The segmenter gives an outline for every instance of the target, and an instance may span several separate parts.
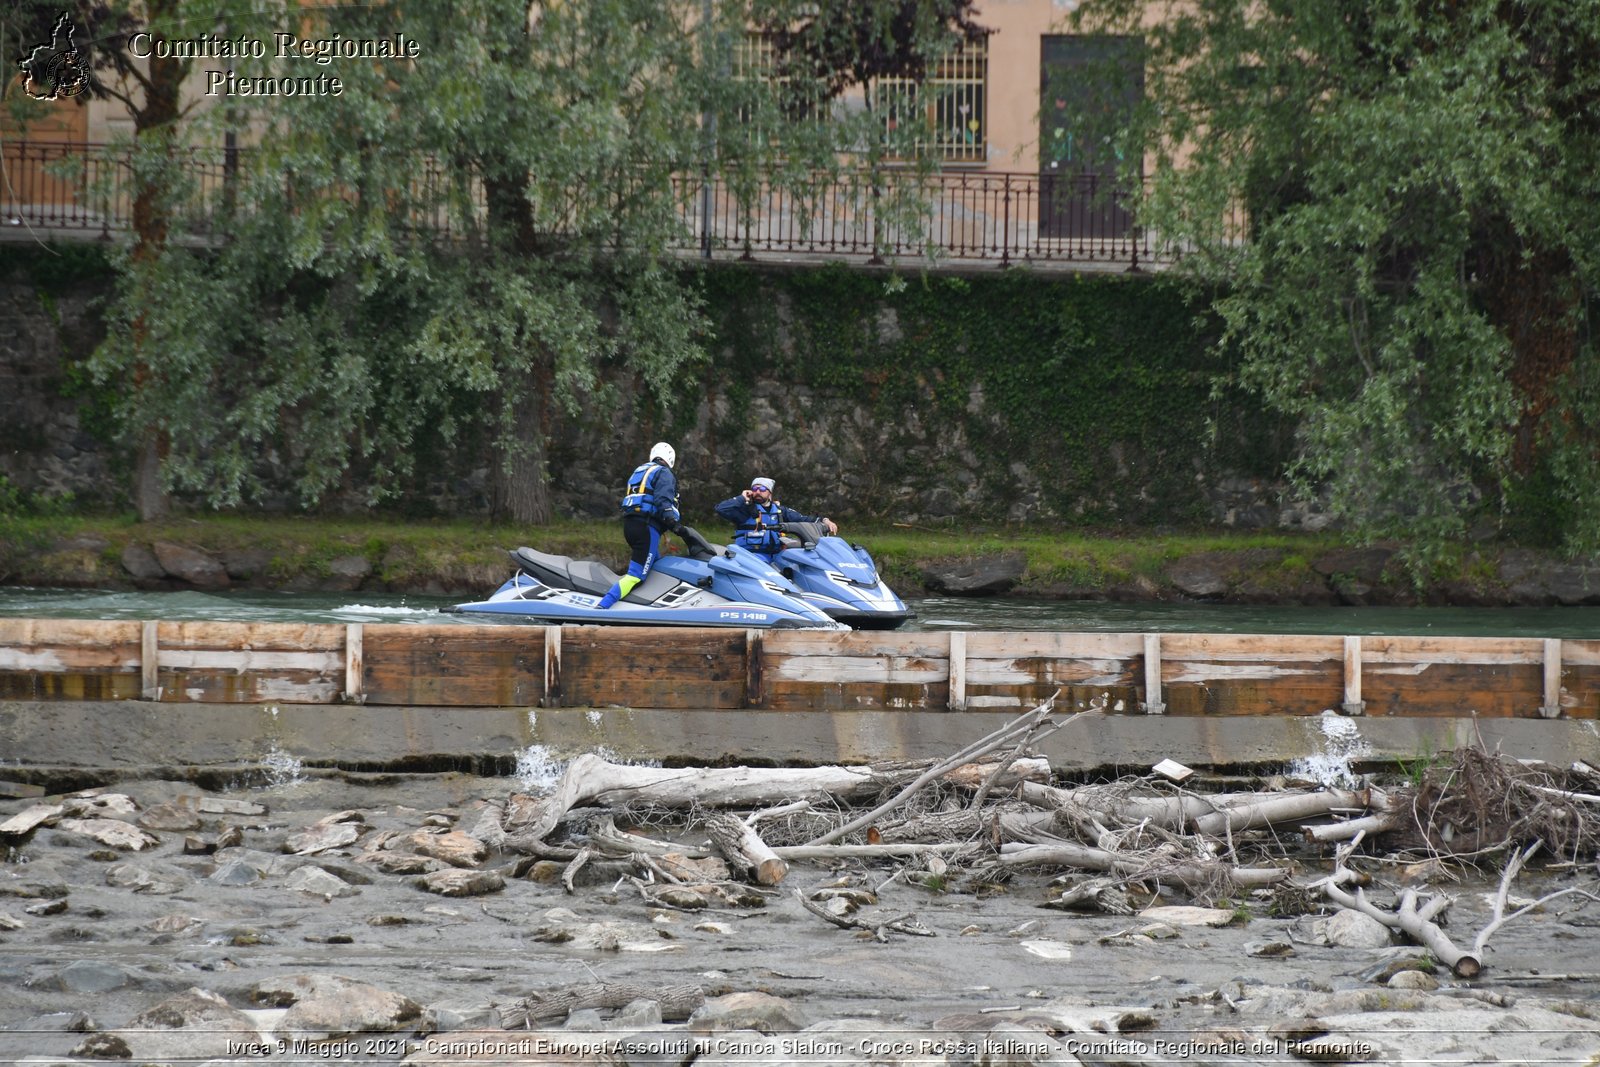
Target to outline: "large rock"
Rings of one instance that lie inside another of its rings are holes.
[[[329,562],[327,575],[320,584],[323,589],[333,592],[345,592],[357,590],[366,578],[372,573],[372,565],[364,556],[351,555],[335,558]]]
[[[1358,911],[1342,909],[1332,915],[1314,924],[1313,930],[1327,945],[1354,948],[1387,948],[1393,943],[1390,928],[1373,918]]]
[[[455,867],[474,868],[480,866],[488,854],[488,846],[460,830],[441,833],[420,830],[396,840],[393,844],[407,848],[420,855],[442,860]]]
[[[291,835],[284,843],[283,851],[299,855],[310,855],[350,845],[357,841],[368,828],[363,824],[358,822],[335,822],[325,825],[321,824],[314,826],[303,832]]]
[[[738,1030],[753,1030],[768,1034],[799,1031],[806,1028],[810,1023],[798,1008],[786,999],[759,991],[733,993],[710,999],[692,1014],[688,1022],[689,1029],[702,1033],[719,1033]]]
[[[419,887],[429,892],[447,896],[473,896],[499,892],[505,888],[505,878],[496,871],[476,871],[452,867],[421,876],[417,881]]]
[[[178,892],[188,887],[192,880],[188,874],[178,869],[158,864],[138,865],[129,863],[116,865],[106,871],[106,881],[108,885],[151,895],[165,895]]]
[[[55,983],[63,992],[96,994],[107,992],[127,986],[133,980],[127,971],[115,964],[88,960],[79,960],[68,964],[55,974]]]
[[[108,847],[128,851],[141,851],[159,846],[160,842],[155,836],[129,823],[114,819],[93,818],[89,819],[62,819],[57,824],[58,830],[82,835]]]
[[[922,578],[924,586],[933,592],[956,596],[988,596],[1004,594],[1018,582],[1026,569],[1026,557],[1019,553],[1008,553],[1000,555],[979,557],[970,561],[951,564],[936,564],[923,569]]]
[[[1208,599],[1218,597],[1226,593],[1229,587],[1229,574],[1232,569],[1226,561],[1206,554],[1202,554],[1178,560],[1167,569],[1167,577],[1173,586],[1187,596],[1199,599]]]
[[[129,542],[122,552],[120,558],[124,570],[133,578],[142,582],[158,582],[167,579],[167,573],[149,546],[138,542]]]
[[[232,1007],[218,994],[197,988],[191,988],[134,1016],[125,1027],[113,1032],[130,1050],[131,1058],[139,1062],[197,1062],[239,1054],[240,1047],[250,1049],[256,1056],[265,1056],[271,1044],[246,1014]]]
[[[296,870],[285,879],[284,886],[289,889],[312,895],[319,895],[327,899],[357,895],[360,891],[355,887],[322,868],[309,864]]]
[[[405,1029],[422,1015],[422,1006],[408,997],[364,983],[346,979],[343,985],[324,986],[297,1000],[283,1017],[278,1032],[284,1036],[303,1040],[320,1041],[346,1034],[366,1032],[389,1032]]]
[[[192,547],[165,541],[155,541],[151,547],[155,557],[166,574],[199,588],[226,588],[231,583],[227,571],[220,562],[208,554]]]

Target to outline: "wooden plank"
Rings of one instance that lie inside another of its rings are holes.
[[[563,628],[562,639],[563,702],[567,706],[611,706],[695,709],[736,709],[744,704],[746,680],[745,646],[743,629],[618,627],[579,626]]]
[[[0,618],[0,648],[37,649],[76,649],[96,651],[109,647],[138,646],[141,623],[134,621]]]
[[[1538,638],[1481,638],[1401,636],[1379,637],[1364,637],[1363,656],[1366,663],[1513,664],[1543,664],[1543,641]]]
[[[1343,638],[1338,636],[1167,633],[1163,636],[1163,661],[1188,660],[1202,660],[1216,662],[1248,662],[1277,663],[1304,660],[1316,661],[1342,658]]]
[[[561,668],[561,625],[544,627],[544,694],[540,704],[546,707],[560,707],[562,699]]]
[[[834,682],[851,682],[901,684],[924,684],[948,681],[949,662],[945,657],[929,658],[895,655],[782,655],[768,652],[766,656],[766,670],[768,677],[775,681],[829,683]]]
[[[159,640],[159,624],[155,621],[144,621],[141,626],[141,644],[140,661],[141,679],[140,692],[143,699],[154,701],[161,700]]]
[[[1033,658],[967,660],[967,682],[969,689],[977,687],[1032,687],[1038,685],[1092,686],[1096,685],[1119,686],[1131,678],[1140,658],[1116,659],[1059,659]]]
[[[341,699],[347,703],[361,704],[365,702],[363,672],[363,625],[358,623],[351,623],[346,626],[345,655],[345,683]]]
[[[1563,663],[1567,666],[1600,666],[1600,640],[1583,640],[1563,639]]]
[[[1343,667],[1344,689],[1343,710],[1345,714],[1354,715],[1363,713],[1361,694],[1362,654],[1361,638],[1357,636],[1345,636],[1344,641],[1344,663]]]
[[[967,667],[968,663],[967,634],[962,631],[950,632],[947,659],[947,707],[953,711],[964,711],[967,706]]]
[[[1207,716],[1282,715],[1288,716],[1315,715],[1338,705],[1342,691],[1342,678],[1340,670],[1329,668],[1314,685],[1291,685],[1261,681],[1222,681],[1205,685],[1168,686],[1164,688],[1168,716],[1201,715]]]
[[[343,692],[345,626],[338,624],[204,622],[160,622],[155,627],[159,649],[155,657],[160,700],[166,702],[241,703],[271,702],[331,703]]]
[[[1345,638],[1319,635],[1164,634],[1162,645],[1162,673],[1163,693],[1169,715],[1309,715],[1340,706],[1344,692]]]
[[[343,653],[346,627],[342,624],[206,622],[162,622],[158,628],[162,649],[190,649],[298,652],[321,651]]]
[[[140,677],[135,662],[133,670],[114,673],[90,671],[0,670],[0,699],[34,701],[75,700],[90,701],[135,700],[141,696]]]
[[[1600,719],[1600,664],[1574,665],[1572,646],[1577,642],[1563,640],[1562,696],[1560,701],[1565,718]]]
[[[745,657],[746,675],[745,694],[743,703],[745,707],[758,708],[762,706],[763,696],[764,657],[763,650],[763,630],[747,629],[745,633]]]
[[[1034,631],[1005,632],[981,631],[966,634],[968,656],[970,660],[1032,658],[1118,660],[1135,658],[1143,654],[1143,634]]]
[[[131,700],[140,696],[140,663],[141,623],[133,621],[0,619],[0,698],[23,700]]]
[[[159,666],[166,669],[206,671],[215,673],[256,674],[267,675],[280,672],[342,673],[346,667],[345,655],[339,651],[267,651],[220,649],[173,649],[162,645],[158,655]]]
[[[1411,716],[1464,716],[1472,714],[1488,717],[1515,717],[1533,714],[1543,690],[1543,665],[1539,662],[1498,664],[1435,662],[1391,663],[1375,669],[1369,662],[1364,671],[1364,696],[1368,714]]]
[[[364,684],[369,704],[409,706],[535,706],[544,698],[545,627],[517,625],[450,626],[446,625],[366,624],[363,637]]]
[[[1158,633],[1144,634],[1143,649],[1144,698],[1143,709],[1147,714],[1160,715],[1165,713],[1166,705],[1163,697],[1162,680],[1162,635]]]

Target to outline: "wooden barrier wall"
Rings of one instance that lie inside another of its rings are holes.
[[[37,701],[142,699],[179,703],[326,703],[345,701],[394,706],[621,706],[676,709],[796,709],[1021,710],[1061,689],[1068,707],[1105,695],[1113,713],[1191,715],[1311,715],[1330,708],[1367,715],[1600,718],[1600,640],[1489,638],[1019,632],[833,632],[522,625],[252,624],[0,619],[0,698]]]

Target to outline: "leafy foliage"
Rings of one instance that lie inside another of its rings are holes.
[[[1138,210],[1145,226],[1198,250],[1186,263],[1197,281],[1228,287],[1215,305],[1243,358],[1234,379],[1298,423],[1300,438],[1292,471],[1302,493],[1328,493],[1332,508],[1370,534],[1409,533],[1435,544],[1460,536],[1476,517],[1502,518],[1521,481],[1540,473],[1559,482],[1576,503],[1561,533],[1574,549],[1600,546],[1600,512],[1591,324],[1598,254],[1591,236],[1600,220],[1600,3],[1522,4],[1490,0],[1270,0],[1172,4],[1130,0],[1087,0],[1076,15],[1078,27],[1144,35],[1147,51],[1147,97],[1128,132],[1157,181]],[[1221,225],[1235,205],[1249,213],[1248,235]]]
[[[1221,327],[1176,287],[1159,280],[1113,277],[1041,277],[1022,270],[981,277],[930,276],[887,287],[882,276],[841,267],[763,275],[726,268],[706,273],[707,307],[724,348],[716,364],[727,369],[711,387],[726,396],[728,414],[713,432],[736,450],[749,423],[750,383],[762,375],[792,382],[803,391],[870,402],[878,433],[899,435],[900,444],[863,458],[885,486],[917,485],[920,499],[968,476],[1001,483],[985,495],[1001,501],[1033,493],[1057,515],[1080,523],[1205,521],[1211,513],[1197,474],[1212,482],[1224,471],[1273,478],[1285,453],[1286,430],[1235,390],[1213,390],[1212,379],[1226,366],[1208,346]],[[981,471],[910,469],[911,456],[928,455],[931,450],[953,452],[962,441],[980,460]],[[877,517],[894,518],[894,496],[884,492]]]
[[[261,499],[290,470],[300,505],[312,508],[331,488],[357,479],[373,502],[395,494],[431,449],[487,446],[498,512],[529,522],[550,518],[548,461],[556,420],[631,404],[647,425],[667,418],[686,374],[705,360],[706,323],[697,286],[668,265],[668,247],[680,241],[682,176],[717,167],[749,196],[754,177],[772,166],[797,181],[819,160],[836,167],[841,145],[859,136],[858,123],[786,123],[771,82],[726,78],[729,51],[746,31],[751,12],[744,4],[670,5],[648,0],[524,4],[521,0],[418,0],[404,5],[290,5],[280,23],[306,37],[415,40],[419,55],[413,61],[338,60],[339,96],[234,98],[207,116],[211,132],[246,128],[255,137],[231,192],[239,207],[220,250],[194,250],[171,240],[143,241],[122,260],[112,334],[93,365],[102,383],[133,383],[119,393],[125,441],[161,443],[166,483],[221,508]],[[896,54],[908,63],[937,37],[932,23],[966,4],[922,4]],[[170,154],[144,156],[152,187],[170,197],[162,220],[181,228],[181,176],[162,172]],[[306,73],[271,55],[238,63],[240,78]],[[758,112],[785,130],[768,141],[731,134]],[[619,367],[636,386],[629,395],[610,395],[602,385],[607,367]]]

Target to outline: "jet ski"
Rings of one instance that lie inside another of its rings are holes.
[[[810,602],[821,608],[827,615],[856,629],[895,629],[916,615],[882,580],[867,550],[827,533],[825,527],[816,523],[781,523],[776,526],[786,547],[772,558],[772,565],[798,588]]]
[[[689,556],[660,556],[645,579],[608,610],[595,605],[619,577],[603,563],[540,552],[523,546],[509,553],[517,572],[485,600],[460,604],[444,610],[499,619],[555,624],[655,625],[701,627],[848,629],[832,619],[759,556],[710,544],[694,529],[684,527],[681,537],[689,548]]]

